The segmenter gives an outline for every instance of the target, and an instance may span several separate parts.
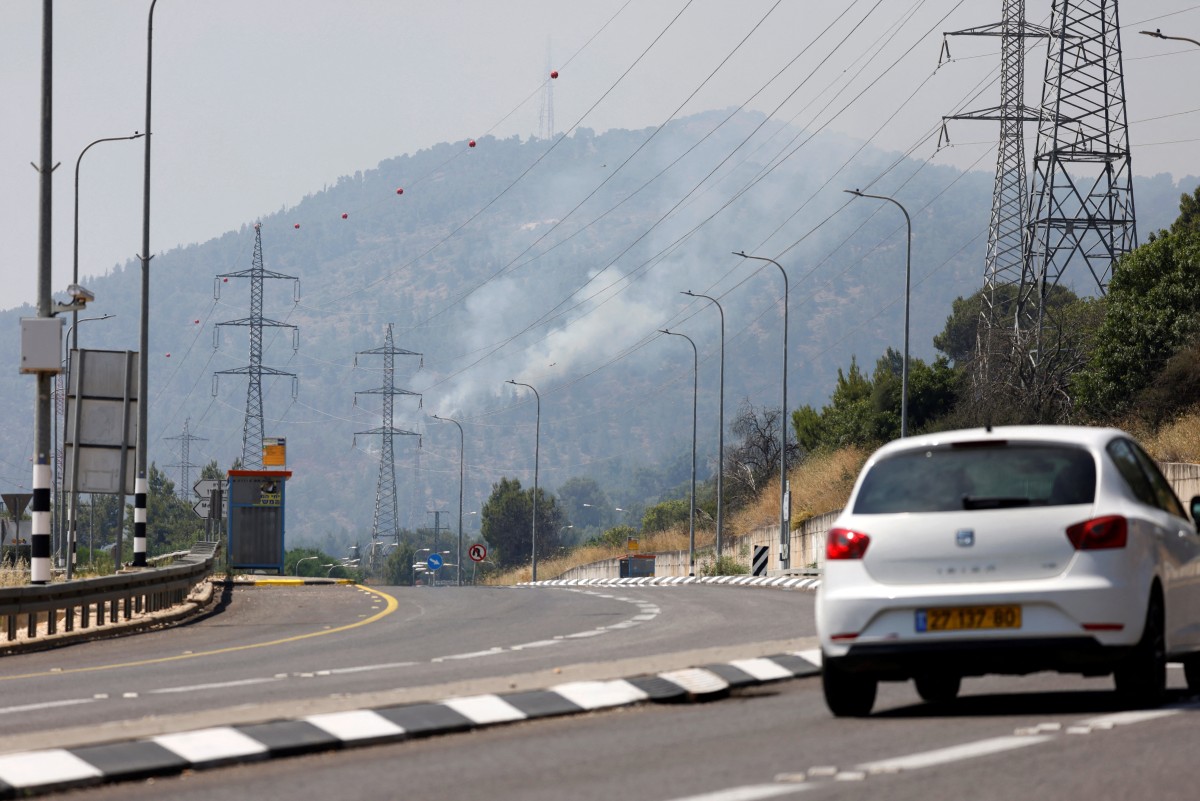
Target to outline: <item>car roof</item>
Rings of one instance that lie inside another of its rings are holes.
[[[1126,432],[1110,427],[1073,426],[1064,425],[1019,425],[953,430],[920,435],[892,441],[879,449],[873,458],[907,450],[925,447],[933,447],[964,442],[981,442],[989,440],[1004,441],[1017,441],[1070,444],[1096,450],[1103,449],[1113,438],[1129,436]]]

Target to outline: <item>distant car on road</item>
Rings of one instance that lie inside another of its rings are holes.
[[[893,441],[873,454],[858,477],[847,505],[827,534],[825,571],[816,596],[816,620],[822,653],[824,696],[834,716],[869,715],[880,681],[914,680],[920,697],[931,702],[955,699],[964,676],[1030,673],[1047,670],[1091,676],[1114,674],[1117,691],[1133,704],[1152,705],[1164,698],[1167,660],[1182,660],[1189,689],[1200,692],[1200,541],[1194,521],[1200,511],[1200,496],[1190,500],[1191,519],[1154,462],[1130,436],[1117,429],[1067,426],[1015,426],[945,432]]]

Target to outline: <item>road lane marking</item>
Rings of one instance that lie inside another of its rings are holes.
[[[871,773],[887,773],[905,770],[916,770],[1004,752],[1034,745],[1054,739],[1052,735],[1009,735],[893,758],[859,764],[856,769]]]
[[[7,714],[25,712],[91,703],[96,699],[93,698],[70,699],[27,704],[23,705],[0,708],[0,714]]]
[[[751,785],[678,798],[672,801],[757,801],[761,799],[773,798],[806,791],[813,788],[809,785],[799,784],[794,785],[782,784],[770,784],[768,785]]]
[[[371,617],[345,625],[269,641],[164,657],[88,667],[59,669],[23,674],[0,676],[0,681],[5,681],[54,675],[55,676],[122,669],[174,662],[208,656],[219,655],[286,644],[303,640],[347,631],[373,623],[397,610],[398,602],[391,596],[373,588],[357,587],[361,592],[375,594],[386,602],[385,608]]]
[[[159,694],[182,693],[201,690],[217,689],[274,682],[280,679],[273,677],[269,678],[255,678],[200,684],[185,686],[163,688],[145,691],[149,694]]]

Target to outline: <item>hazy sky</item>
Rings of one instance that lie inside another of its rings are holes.
[[[289,205],[354,171],[442,142],[537,133],[547,63],[561,73],[553,84],[555,129],[637,127],[660,124],[747,34],[749,38],[680,113],[736,106],[792,60],[826,27],[843,43],[795,97],[784,100],[828,54],[827,46],[799,56],[781,79],[748,105],[788,121],[869,138],[898,104],[927,80],[874,140],[900,152],[913,146],[978,85],[984,92],[968,108],[997,104],[998,39],[956,39],[951,47],[958,60],[936,71],[942,32],[998,21],[1000,0],[860,0],[854,3],[760,0],[558,0],[335,0],[160,0],[155,9],[153,78],[152,249],[155,253],[213,237]],[[127,135],[144,128],[148,0],[57,0],[54,5],[54,137],[53,288],[63,290],[71,276],[74,169],[79,153],[94,139]],[[1200,3],[1184,0],[1140,0],[1122,5],[1126,87],[1135,174],[1200,174],[1200,48],[1136,35],[1143,27],[1200,38]],[[41,4],[36,0],[3,0],[0,11],[0,309],[35,301],[39,178],[29,163],[39,161]],[[143,145],[139,140],[98,144],[83,158],[80,181],[80,276],[100,274],[140,251]],[[844,112],[811,119],[838,74],[851,75],[867,54],[896,65]],[[992,169],[995,126],[960,122],[951,130],[955,145],[936,156],[943,163]],[[1048,22],[1049,0],[1029,0],[1026,13],[1034,22]],[[1028,71],[1029,102],[1037,104],[1041,66]],[[913,153],[923,159],[935,150],[930,139]],[[878,37],[899,30],[885,45]]]

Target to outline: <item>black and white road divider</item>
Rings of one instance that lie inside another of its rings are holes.
[[[735,576],[679,576],[623,578],[571,579],[556,579],[522,583],[514,586],[523,587],[545,586],[564,587],[591,586],[675,586],[689,584],[705,584],[760,587],[790,590],[815,591],[820,584],[820,578],[815,576],[763,576],[737,575]]]
[[[439,702],[315,714],[294,719],[184,731],[141,739],[72,748],[59,748],[0,755],[0,799],[22,798],[69,788],[179,774],[184,771],[445,734],[496,725],[646,703],[674,703],[717,698],[737,688],[816,675],[820,672],[819,651],[801,651],[739,660],[624,679],[568,682],[540,690],[446,698]]]

